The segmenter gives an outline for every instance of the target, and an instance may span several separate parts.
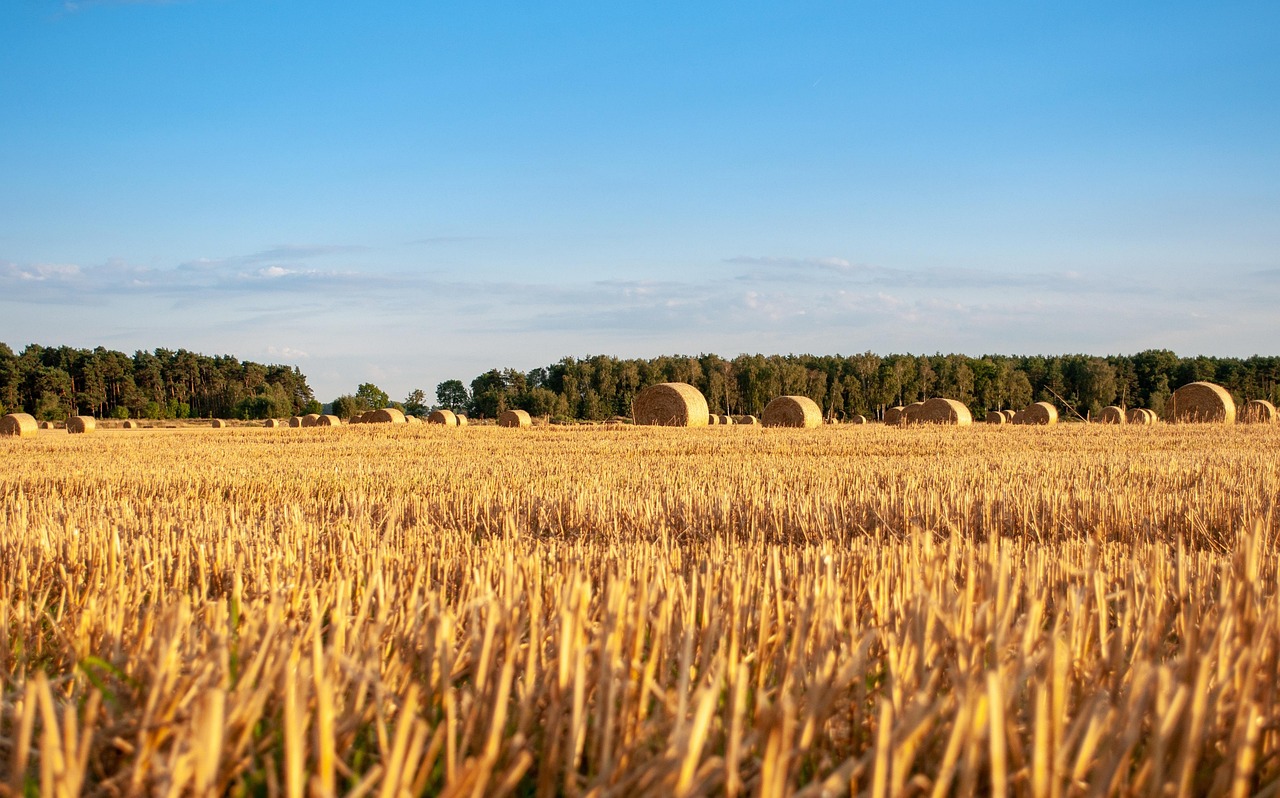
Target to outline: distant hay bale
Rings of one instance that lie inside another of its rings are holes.
[[[450,426],[458,426],[457,416],[453,411],[446,409],[438,409],[430,413],[427,418],[427,424]]]
[[[351,417],[348,423],[352,425],[365,423],[365,413],[361,412],[358,412]]]
[[[14,413],[0,417],[0,435],[7,436],[32,436],[38,434],[39,426],[35,418],[27,413]]]
[[[1135,425],[1151,425],[1154,421],[1154,415],[1149,410],[1141,408],[1130,408],[1125,412],[1126,424]]]
[[[885,410],[883,417],[883,422],[887,425],[901,425],[905,423],[905,417],[904,413],[905,409],[903,406],[895,406]]]
[[[301,426],[305,428],[317,426],[316,425],[319,418],[319,414],[312,413],[302,416],[301,421]]]
[[[1126,414],[1124,410],[1117,406],[1107,406],[1102,409],[1098,417],[1098,422],[1104,424],[1122,425],[1126,423]]]
[[[293,428],[297,428],[303,426],[302,422],[303,418],[300,416],[293,416],[288,421],[288,426]]]
[[[991,424],[1007,424],[1009,421],[1008,417],[1001,411],[989,411],[986,415],[985,422]]]
[[[466,426],[470,423],[466,415],[459,413],[455,415],[457,422],[457,426]]]
[[[1269,401],[1256,399],[1247,401],[1240,416],[1241,423],[1257,424],[1270,424],[1275,423],[1277,416],[1277,411],[1274,405]]]
[[[816,403],[807,396],[792,396],[781,396],[774,399],[767,405],[762,416],[762,423],[766,427],[816,428],[822,425],[822,412]]]
[[[998,411],[1004,414],[1009,423],[1013,423],[1015,419],[1017,411],[1009,409]]]
[[[1202,381],[1189,383],[1177,389],[1165,405],[1165,418],[1172,423],[1205,423],[1234,424],[1236,417],[1236,408],[1235,403],[1229,392],[1220,385]]]
[[[211,428],[224,428],[228,426],[226,421],[221,419],[213,419],[211,423]]]
[[[518,409],[508,409],[500,415],[497,422],[498,426],[509,428],[528,427],[532,425],[531,417],[527,411]]]
[[[55,428],[53,422],[49,421],[40,421],[39,424],[39,429],[44,430],[51,430]]]
[[[924,405],[924,402],[914,402],[907,405],[903,408],[903,416],[902,423],[907,424],[920,423],[919,415]]]
[[[334,427],[341,426],[341,420],[337,415],[326,414],[318,417],[314,426],[321,427]]]
[[[377,424],[403,424],[407,423],[404,413],[398,409],[393,407],[390,407],[368,412],[364,414],[364,423]]]
[[[406,414],[406,423],[410,425],[420,425],[424,424],[423,419],[419,416],[410,414]]]
[[[725,414],[720,414],[718,417],[718,423],[721,425],[733,425],[734,423],[732,416]]]
[[[96,431],[96,420],[93,416],[77,415],[74,416],[69,416],[66,422],[66,428],[69,434],[86,434]]]
[[[714,426],[720,424],[720,420],[719,415],[715,414],[708,414],[708,426]]]
[[[971,412],[967,406],[956,400],[944,398],[931,398],[921,404],[920,408],[916,411],[913,423],[926,424],[936,424],[958,426],[967,426],[973,424],[973,418]]]
[[[742,415],[736,415],[732,416],[735,425],[758,426],[760,425],[760,421],[758,417],[748,414],[744,414]]]
[[[122,429],[136,429],[140,428],[140,424],[136,421],[130,420],[125,420],[122,424]]]
[[[278,419],[272,418],[266,420],[263,426],[269,428],[277,428],[285,425]]]
[[[864,425],[868,423],[868,419],[865,415],[852,415],[847,421],[847,423],[855,425]]]
[[[709,425],[709,413],[706,399],[698,389],[686,383],[660,383],[644,388],[634,399],[632,408],[634,424],[693,427],[700,427]]]
[[[1015,416],[1014,423],[1022,425],[1052,425],[1058,423],[1058,413],[1055,406],[1047,402],[1036,402],[1021,411]]]

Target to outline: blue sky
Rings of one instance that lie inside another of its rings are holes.
[[[567,355],[767,352],[1123,353],[1164,346],[1184,354],[1275,354],[1280,283],[1280,5],[1273,2],[468,3],[193,0],[186,2],[10,0],[0,4],[0,341],[135,349],[178,348],[300,366],[323,401],[373,380],[395,397],[493,367],[533,368]]]

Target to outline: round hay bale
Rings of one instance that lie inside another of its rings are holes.
[[[221,419],[213,419],[211,422],[211,428],[224,428],[228,426],[226,421]]]
[[[307,428],[316,426],[320,415],[312,413],[301,417],[301,427]]]
[[[1058,413],[1056,408],[1053,404],[1046,402],[1036,402],[1021,411],[1015,416],[1014,423],[1024,425],[1050,425],[1058,423]]]
[[[632,409],[635,424],[692,427],[700,427],[709,425],[709,412],[705,397],[694,387],[685,383],[660,383],[644,388],[634,399]]]
[[[531,417],[527,411],[516,409],[508,409],[501,414],[498,419],[498,426],[511,428],[528,427],[532,425]]]
[[[449,426],[458,426],[457,416],[451,411],[447,409],[438,409],[430,413],[427,419],[427,423],[431,424]]]
[[[1166,420],[1175,423],[1205,423],[1234,424],[1236,417],[1236,408],[1234,400],[1226,389],[1219,385],[1207,382],[1193,382],[1178,388],[1169,399],[1165,407]]]
[[[422,418],[416,415],[406,414],[406,423],[410,425],[423,425],[424,423]]]
[[[300,416],[293,416],[288,421],[288,426],[293,428],[297,428],[303,426],[302,422],[303,418]]]
[[[326,414],[318,417],[314,426],[321,427],[334,427],[341,426],[341,420],[337,415]]]
[[[455,414],[457,421],[457,426],[467,426],[469,423],[467,416],[463,414]]]
[[[39,429],[44,430],[51,430],[55,428],[53,422],[49,421],[40,421],[39,424]]]
[[[958,426],[967,426],[973,424],[973,418],[971,412],[966,405],[956,400],[944,398],[932,398],[920,404],[922,405],[915,413],[913,423],[924,424],[936,424]]]
[[[38,434],[39,426],[35,418],[27,413],[14,413],[0,417],[0,435],[9,436],[32,436]]]
[[[855,425],[863,425],[868,424],[868,419],[865,415],[854,415],[847,419],[847,423]]]
[[[890,425],[901,425],[905,423],[904,406],[895,406],[885,410],[883,418],[883,423]]]
[[[96,431],[96,419],[91,416],[75,415],[77,416],[69,416],[66,422],[66,429],[69,434],[86,434]]]
[[[1151,409],[1144,408],[1143,412],[1147,419],[1149,424],[1154,425],[1158,423],[1160,419],[1157,413]]]
[[[1009,409],[998,411],[1004,414],[1009,423],[1013,423],[1015,419],[1017,411]]]
[[[822,413],[816,402],[805,396],[781,396],[772,400],[766,407],[762,416],[763,426],[768,427],[814,428],[822,425]]]
[[[136,421],[130,420],[125,420],[122,424],[122,429],[136,429],[140,428],[140,424]]]
[[[735,425],[760,426],[760,422],[759,418],[753,415],[746,414],[732,416]]]
[[[986,415],[985,422],[991,424],[1007,424],[1009,421],[1008,417],[1001,411],[989,411]]]
[[[1277,416],[1277,410],[1270,401],[1254,399],[1247,402],[1244,407],[1240,419],[1241,423],[1258,424],[1270,424],[1275,423]]]
[[[925,402],[914,402],[905,406],[903,410],[903,424],[909,424],[920,423],[920,414]]]
[[[733,425],[734,423],[732,416],[725,414],[720,414],[718,417],[718,423],[721,425]]]
[[[404,413],[398,409],[393,407],[390,407],[368,412],[364,414],[364,423],[377,424],[403,424],[407,423]]]
[[[708,414],[708,426],[720,425],[719,415],[715,414]]]
[[[1107,406],[1102,409],[1098,417],[1098,422],[1104,424],[1122,425],[1126,423],[1126,414],[1124,410],[1117,406]]]
[[[269,428],[275,428],[282,427],[283,423],[278,419],[271,418],[266,420],[263,425],[264,427]]]
[[[1151,411],[1141,408],[1130,408],[1125,413],[1126,424],[1149,425],[1153,422]]]

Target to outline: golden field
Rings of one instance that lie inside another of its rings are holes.
[[[827,427],[818,430],[361,426],[331,429],[111,430],[0,441],[0,795],[965,795],[1274,795],[1280,792],[1280,594],[1277,576],[1280,427]]]

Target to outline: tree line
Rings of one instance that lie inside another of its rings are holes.
[[[781,395],[805,395],[814,400],[829,418],[842,419],[858,415],[879,419],[886,408],[940,396],[961,401],[980,419],[989,410],[1024,407],[1035,401],[1049,401],[1067,416],[1095,417],[1104,406],[1145,407],[1160,413],[1174,388],[1199,379],[1223,384],[1239,402],[1257,398],[1280,403],[1280,357],[1256,356],[1247,358],[1181,357],[1168,350],[1150,350],[1131,355],[1095,356],[909,355],[744,355],[728,360],[713,354],[623,360],[605,355],[566,359],[525,373],[511,368],[490,370],[472,380],[469,389],[459,380],[442,381],[436,391],[440,406],[490,419],[509,408],[526,410],[533,415],[594,420],[630,415],[632,399],[645,386],[661,382],[686,382],[702,390],[712,413],[759,415],[770,400]]]
[[[100,347],[91,350],[30,344],[18,354],[0,342],[0,413],[27,412],[41,420],[54,420],[77,414],[89,414],[101,418],[181,418],[192,417],[255,418],[284,417],[321,410],[304,375],[294,366],[266,365],[227,356],[208,356],[183,350],[136,351],[132,356]]]

